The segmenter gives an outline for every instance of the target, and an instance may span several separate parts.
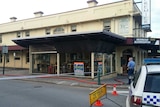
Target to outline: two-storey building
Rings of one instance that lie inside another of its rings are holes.
[[[113,74],[122,74],[126,73],[126,66],[128,59],[128,57],[133,56],[137,66],[136,67],[140,66],[143,58],[147,56],[147,51],[143,48],[138,45],[133,44],[134,38],[146,38],[148,31],[141,29],[141,12],[133,0],[124,0],[117,2],[98,5],[98,2],[95,0],[87,0],[88,7],[76,10],[69,11],[61,13],[54,14],[43,16],[43,11],[35,12],[35,17],[27,19],[21,20],[16,20],[16,16],[11,18],[11,22],[0,24],[0,41],[1,46],[8,45],[8,54],[6,54],[6,67],[29,68],[29,73],[55,73],[59,74],[66,73],[78,75],[83,76],[89,76],[93,79],[96,75],[97,71],[101,71],[102,75]],[[1,53],[0,60],[0,66],[3,66],[3,56]]]

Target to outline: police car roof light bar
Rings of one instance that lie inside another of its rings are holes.
[[[160,58],[145,58],[143,62],[145,65],[152,64],[160,64]]]

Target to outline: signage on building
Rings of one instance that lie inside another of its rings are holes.
[[[151,0],[142,0],[142,28],[145,30],[150,30],[151,16]]]
[[[83,76],[84,74],[84,62],[74,62],[74,74],[76,75]]]
[[[147,38],[137,38],[134,40],[134,44],[151,44],[151,41]]]

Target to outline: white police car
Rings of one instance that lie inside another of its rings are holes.
[[[126,99],[126,107],[160,107],[160,58],[146,58],[148,59],[144,59],[144,65],[142,65],[140,69],[136,73],[132,82],[130,85],[129,90],[129,94]]]

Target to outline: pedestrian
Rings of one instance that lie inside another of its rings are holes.
[[[132,57],[129,57],[128,61],[129,61],[127,65],[128,75],[128,84],[130,84],[132,79],[133,79],[134,74],[135,62],[134,62]]]

